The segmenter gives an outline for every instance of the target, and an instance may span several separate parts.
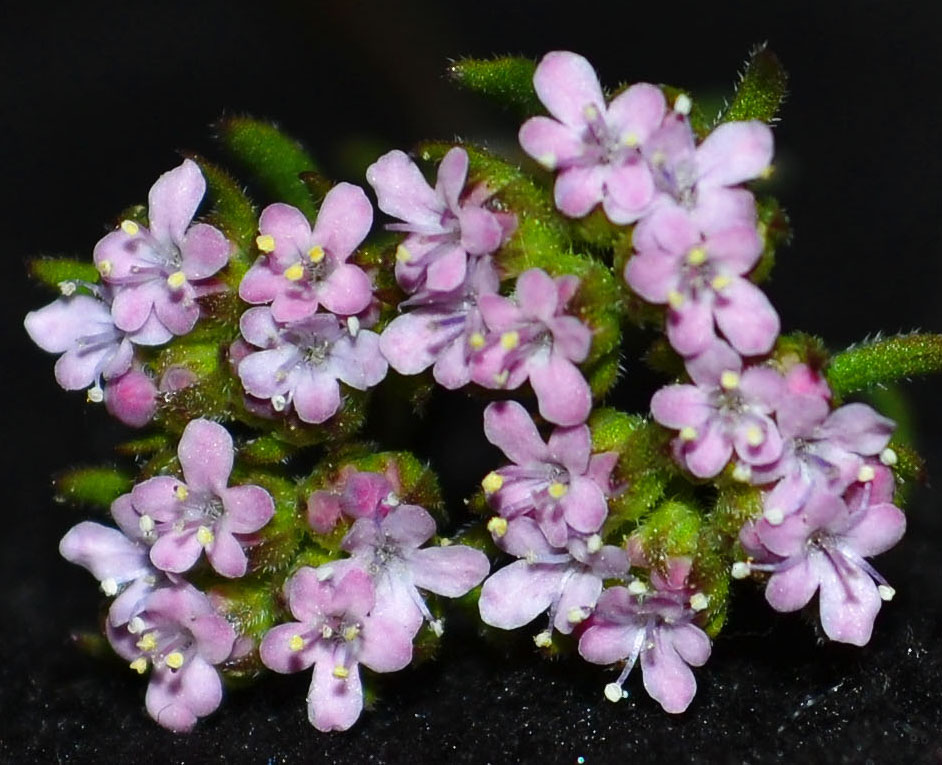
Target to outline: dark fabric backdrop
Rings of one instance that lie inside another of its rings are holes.
[[[660,711],[633,678],[630,698],[616,707],[600,693],[610,674],[575,659],[544,663],[525,634],[504,652],[476,642],[472,625],[452,624],[441,661],[386,678],[376,710],[345,735],[322,735],[308,726],[304,712],[307,676],[275,679],[231,697],[190,736],[175,737],[152,724],[143,709],[144,682],[118,664],[86,656],[69,640],[71,631],[95,628],[99,597],[92,577],[58,558],[57,540],[80,516],[51,500],[50,475],[76,462],[100,462],[123,433],[103,412],[56,388],[51,358],[31,346],[22,329],[22,315],[50,298],[25,280],[23,259],[37,253],[89,254],[108,223],[124,205],[143,200],[156,175],[178,163],[175,148],[213,152],[209,124],[225,111],[272,117],[304,139],[337,177],[363,184],[362,167],[380,152],[428,137],[466,137],[513,150],[516,123],[508,114],[450,86],[441,74],[450,56],[571,49],[590,57],[605,82],[647,80],[684,85],[715,98],[727,91],[750,46],[767,39],[791,73],[791,94],[776,132],[779,193],[795,225],[794,244],[782,253],[769,289],[787,329],[811,329],[837,348],[877,331],[942,330],[942,238],[939,142],[942,42],[932,3],[883,0],[838,2],[617,3],[478,0],[472,3],[271,2],[258,3],[146,1],[9,4],[0,17],[0,152],[5,296],[3,300],[4,467],[0,572],[0,753],[3,762],[433,762],[735,762],[942,762],[942,535],[938,492],[922,489],[911,506],[908,537],[877,564],[899,592],[878,618],[872,643],[863,649],[823,643],[800,615],[775,615],[745,586],[708,666],[697,673],[700,692],[687,714],[674,718]],[[480,405],[456,394],[438,399],[415,447],[443,471],[449,497],[457,502],[488,466],[479,429]],[[940,382],[932,379],[912,384],[924,452],[937,466],[942,458]],[[644,409],[653,379],[631,361],[620,401]],[[458,428],[468,435],[458,447],[452,436]]]

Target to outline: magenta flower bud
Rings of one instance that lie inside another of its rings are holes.
[[[104,393],[106,407],[110,414],[125,424],[137,428],[143,427],[151,421],[156,411],[156,399],[158,391],[150,377],[144,372],[132,369],[106,386]]]

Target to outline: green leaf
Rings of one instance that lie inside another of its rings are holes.
[[[918,375],[942,372],[942,335],[932,334],[911,334],[878,339],[852,347],[834,356],[826,370],[827,380],[835,397],[839,398],[874,387]]]
[[[246,117],[232,117],[221,120],[218,124],[220,140],[236,159],[253,175],[265,192],[273,198],[295,206],[312,219],[316,216],[317,208],[306,186],[300,178],[302,173],[317,171],[316,163],[300,143],[286,135],[271,123]]]
[[[469,58],[460,59],[447,68],[447,73],[450,79],[461,87],[481,94],[503,105],[512,107],[520,115],[526,117],[541,113],[545,110],[537,96],[533,84],[533,77],[536,65],[533,60],[521,57],[503,56],[488,60]]]
[[[776,55],[763,44],[753,50],[738,84],[733,98],[727,107],[717,118],[717,123],[735,121],[758,120],[767,123],[773,123],[786,96],[787,88],[787,75]]]
[[[130,477],[117,469],[104,467],[74,469],[59,475],[54,482],[56,501],[87,505],[107,509],[116,498],[130,490],[133,482]]]
[[[97,283],[99,279],[99,274],[93,263],[69,258],[59,258],[38,257],[28,260],[28,273],[35,280],[59,292],[63,289],[59,286],[64,282],[82,282]]]
[[[249,462],[255,464],[273,464],[281,462],[292,456],[296,450],[292,445],[286,443],[272,434],[265,434],[257,438],[244,443],[239,449],[239,456]]]

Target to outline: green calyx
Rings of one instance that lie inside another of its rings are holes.
[[[787,74],[775,54],[763,44],[753,50],[737,85],[733,97],[726,108],[718,116],[717,123],[736,121],[757,120],[767,123],[774,123],[787,93]]]
[[[919,375],[942,372],[942,334],[910,334],[877,339],[854,346],[833,356],[825,372],[829,386],[837,399],[878,386]]]
[[[544,109],[536,94],[533,84],[533,77],[536,66],[534,61],[526,58],[509,56],[502,56],[491,59],[462,58],[452,63],[446,70],[448,77],[459,86],[482,95],[504,106],[512,108],[523,118],[541,113]]]
[[[103,467],[89,467],[70,470],[59,475],[54,482],[56,502],[90,506],[107,510],[113,501],[123,494],[131,490],[133,482],[130,476],[124,472],[115,468]]]

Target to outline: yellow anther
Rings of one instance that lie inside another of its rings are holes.
[[[734,468],[732,474],[733,479],[742,483],[747,483],[751,480],[752,474],[751,466],[745,463],[739,463]]]
[[[148,632],[141,637],[136,643],[137,648],[144,652],[150,652],[155,650],[158,646],[155,633],[151,632]]]
[[[690,426],[686,426],[681,429],[679,434],[682,441],[692,441],[696,439],[698,435],[697,430]]]
[[[487,494],[492,494],[498,491],[502,488],[504,481],[502,476],[495,472],[489,472],[482,481],[482,487]]]
[[[346,679],[349,675],[349,670],[343,665],[336,665],[333,669],[332,673],[335,678],[342,679]]]
[[[205,547],[214,542],[214,535],[211,529],[205,526],[200,526],[197,531],[196,538],[201,546]]]
[[[397,248],[395,253],[395,257],[398,262],[403,263],[407,263],[411,261],[412,257],[411,253],[404,245],[400,244]]]
[[[768,233],[768,225],[764,222],[760,221],[757,225],[756,229],[759,237],[764,240]]]
[[[876,474],[874,468],[870,465],[862,465],[858,472],[858,481],[865,483],[874,480]]]
[[[175,651],[165,656],[165,664],[172,669],[178,669],[184,665],[184,656],[180,651]]]
[[[766,167],[759,173],[759,177],[763,179],[767,179],[771,177],[774,173],[774,166],[771,164]]]
[[[360,628],[356,625],[352,625],[345,628],[343,634],[343,639],[348,642],[352,641],[358,637],[360,633]]]
[[[684,296],[679,292],[675,290],[671,290],[667,297],[670,307],[677,310],[684,304],[685,300]]]
[[[186,499],[188,495],[188,491],[187,487],[181,484],[179,484],[174,487],[174,493],[177,499],[182,502]]]
[[[691,249],[687,255],[687,262],[691,265],[698,266],[704,263],[707,258],[707,251],[702,247],[698,246]]]
[[[599,115],[599,110],[595,105],[590,103],[585,106],[583,110],[584,117],[588,120],[595,120]]]
[[[166,282],[171,289],[179,289],[186,283],[186,276],[182,270],[178,270],[178,271],[171,273],[167,278]]]
[[[307,254],[309,258],[312,263],[319,263],[324,260],[325,256],[325,252],[322,246],[317,245],[308,250]]]
[[[295,263],[295,264],[286,269],[283,274],[285,278],[291,281],[298,281],[302,279],[304,275],[304,267],[299,263]]]
[[[509,371],[505,369],[501,372],[494,375],[493,379],[495,384],[499,387],[505,385],[509,377]]]
[[[585,620],[586,614],[581,607],[574,607],[567,612],[567,621],[572,624],[578,624]]]
[[[599,534],[592,534],[586,541],[586,547],[588,552],[593,554],[599,551],[603,545],[603,540]]]
[[[623,135],[621,139],[622,144],[627,147],[633,148],[639,144],[639,138],[637,134],[633,132],[628,132]]]
[[[729,285],[732,281],[730,277],[725,275],[718,275],[712,279],[711,285],[714,290],[719,291],[723,289]]]
[[[652,154],[651,161],[653,165],[657,167],[663,165],[667,159],[666,155],[663,151],[657,150]]]
[[[502,348],[506,350],[511,350],[517,347],[520,339],[518,331],[509,331],[502,334],[500,340]]]
[[[276,243],[273,236],[265,234],[266,235],[261,235],[256,238],[256,246],[261,252],[268,253],[275,251]]]
[[[556,155],[552,153],[546,153],[541,155],[537,160],[543,167],[550,170],[555,169],[557,161]]]
[[[125,220],[120,224],[120,228],[129,236],[134,236],[139,233],[139,228],[138,224],[133,221],[129,220]]]
[[[147,667],[147,660],[143,657],[139,657],[133,661],[129,665],[131,669],[136,671],[137,673],[142,674],[146,671]]]
[[[762,429],[755,425],[747,427],[746,434],[746,440],[749,445],[753,447],[756,447],[762,444],[765,440],[765,435]]]
[[[552,638],[551,634],[547,629],[534,636],[533,640],[537,647],[542,648],[549,648],[552,644]]]
[[[305,645],[305,641],[301,636],[296,634],[291,637],[288,643],[288,646],[291,651],[298,652],[302,650]]]
[[[485,343],[485,338],[483,334],[479,332],[475,332],[471,334],[469,340],[469,344],[471,348],[475,350],[479,350],[484,347]]]
[[[139,521],[139,528],[142,533],[147,534],[153,531],[155,527],[155,523],[152,517],[146,514],[140,516]]]
[[[674,111],[683,115],[688,115],[692,108],[692,100],[686,93],[680,93],[676,98],[673,107]]]
[[[487,522],[487,530],[493,535],[499,538],[504,536],[506,534],[508,526],[508,521],[502,517],[494,516]]]
[[[97,269],[101,275],[105,277],[109,276],[113,268],[113,263],[109,260],[101,260],[96,264]]]
[[[554,481],[549,485],[548,490],[549,495],[554,499],[560,499],[567,494],[568,490],[567,486],[559,482]]]
[[[116,581],[113,577],[108,577],[101,581],[100,585],[103,593],[109,597],[117,594],[118,590],[118,586]]]
[[[740,376],[737,372],[730,370],[726,370],[722,372],[720,380],[721,387],[727,390],[732,390],[738,387],[740,383]]]
[[[329,624],[324,624],[321,628],[321,635],[325,640],[330,639],[333,635],[333,629]]]
[[[690,601],[689,600],[691,609],[698,612],[706,609],[709,604],[709,597],[702,592],[698,592],[691,596]]]

